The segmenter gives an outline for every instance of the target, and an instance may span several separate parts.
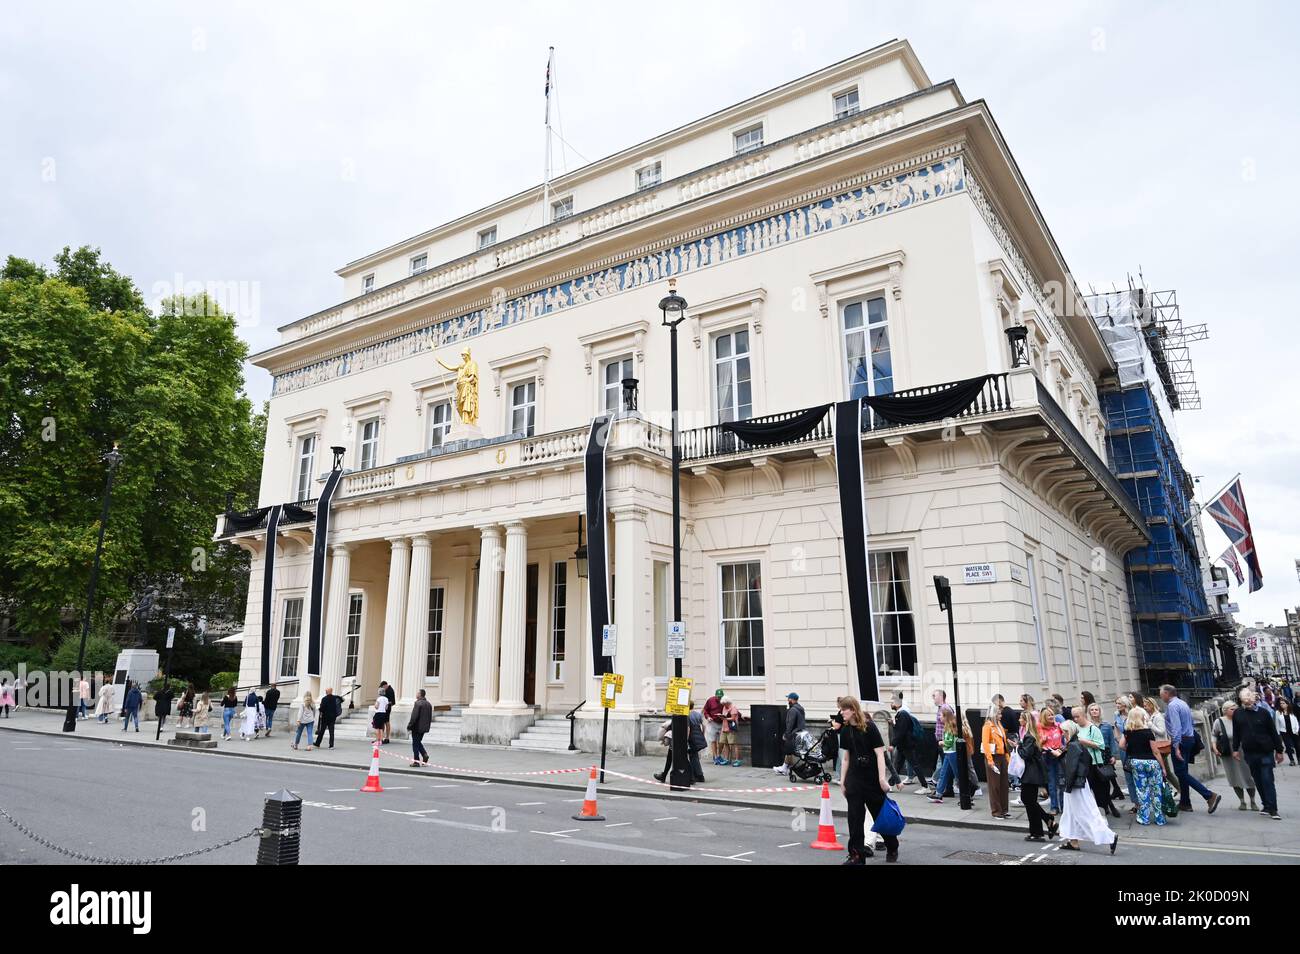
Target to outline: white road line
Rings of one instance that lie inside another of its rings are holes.
[[[438,813],[439,809],[427,809],[421,810],[403,811],[388,809],[381,809],[385,813],[396,814],[417,817],[427,814],[434,813]]]
[[[1263,850],[1210,847],[1201,847],[1190,845],[1169,844],[1127,840],[1122,844],[1150,847],[1195,851],[1255,855],[1273,857],[1300,858],[1300,853]]]
[[[696,817],[712,816],[719,813],[715,811],[709,811],[707,812],[702,812],[696,813]]]
[[[516,830],[504,828],[494,828],[490,826],[471,823],[459,822],[447,819],[436,819],[429,817],[420,817],[415,820],[423,823],[434,824],[463,829],[490,833],[494,834],[503,833],[516,833]]]
[[[1046,853],[1040,854],[1035,857],[1031,863],[1038,863],[1042,861],[1046,858]]]
[[[328,789],[327,792],[330,793],[337,793],[357,791],[355,788],[337,788],[335,789]],[[269,794],[275,794],[273,793],[266,793]]]
[[[533,830],[532,833],[559,837],[566,837],[571,834],[581,831],[581,829],[567,829],[569,830],[564,830],[549,832]]]
[[[532,801],[530,802],[526,802],[516,803],[518,807],[529,807],[547,804],[543,801]]]
[[[619,827],[627,826],[633,824],[630,822],[624,822],[620,823],[609,823],[604,826],[608,828]]]
[[[680,820],[675,816],[668,816],[670,817],[656,818],[652,820],[655,822],[664,822],[674,820]]]
[[[475,806],[462,806],[466,810],[479,810],[494,809],[499,806],[493,805],[477,805]]]
[[[797,846],[803,844],[800,842],[793,843],[787,843],[776,846],[779,848],[785,848]]]
[[[429,788],[434,789],[441,789],[454,788],[459,786],[455,783],[448,783],[446,784],[438,784],[430,785]]]
[[[580,846],[602,850],[650,856],[669,859],[681,859],[689,856],[675,852],[646,848],[615,842],[599,842],[567,838],[565,843],[570,846]]]
[[[728,860],[739,861],[747,863],[752,863],[752,859],[745,857],[745,856],[754,854],[754,851],[749,851],[730,856],[726,856],[704,853],[701,854],[702,857],[708,857],[723,860]]]
[[[732,813],[745,812],[752,810],[748,807],[738,808],[732,809]]]

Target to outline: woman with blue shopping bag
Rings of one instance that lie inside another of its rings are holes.
[[[889,791],[889,773],[885,759],[885,743],[874,722],[866,718],[858,700],[852,696],[844,696],[837,700],[838,713],[831,718],[838,729],[840,747],[842,754],[841,788],[848,805],[849,844],[846,865],[864,865],[866,858],[874,856],[865,841],[866,815],[869,810],[877,824],[876,831],[882,836],[886,847],[886,862],[895,862],[898,858],[898,834],[901,830],[895,815],[897,808],[884,794]]]

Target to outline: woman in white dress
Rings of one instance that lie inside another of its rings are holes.
[[[113,687],[109,682],[105,682],[98,691],[95,712],[97,722],[107,723],[112,716],[113,700]]]
[[[246,700],[240,732],[241,739],[245,741],[256,738],[259,727],[259,714],[261,707],[261,701],[255,690],[251,690]]]
[[[1077,740],[1077,728],[1070,722],[1063,726],[1063,739],[1067,742],[1065,752],[1062,757],[1064,794],[1062,812],[1059,823],[1059,835],[1063,840],[1061,850],[1080,850],[1080,841],[1085,840],[1097,845],[1109,845],[1111,854],[1116,850],[1118,837],[1109,827],[1097,804],[1089,783],[1090,754]]]

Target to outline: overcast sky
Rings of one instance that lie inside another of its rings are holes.
[[[94,244],[150,298],[185,282],[234,282],[245,337],[254,351],[276,342],[275,327],[341,300],[337,266],[541,181],[543,163],[543,83],[547,44],[556,45],[559,102],[570,169],[894,37],[909,38],[933,81],[955,78],[967,99],[986,98],[1079,284],[1121,282],[1141,267],[1152,289],[1176,288],[1185,322],[1209,324],[1211,339],[1192,348],[1205,409],[1177,415],[1185,456],[1204,499],[1241,470],[1266,580],[1262,592],[1240,598],[1242,623],[1283,621],[1282,607],[1300,604],[1297,490],[1300,456],[1294,429],[1300,333],[1296,316],[1300,203],[1284,179],[1298,151],[1297,5],[1108,3],[771,3],[541,4],[325,3],[49,3],[10,5],[0,20],[0,252],[46,261],[64,245]],[[259,400],[270,391],[265,373],[249,368],[248,392]],[[1213,525],[1205,527],[1211,554],[1226,548],[1226,537]]]

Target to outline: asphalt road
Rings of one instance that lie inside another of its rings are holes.
[[[650,797],[608,796],[599,799],[604,822],[575,822],[582,800],[577,792],[517,784],[389,775],[382,794],[360,794],[364,771],[305,764],[271,763],[215,754],[148,749],[96,741],[8,735],[0,741],[0,808],[57,845],[99,856],[140,858],[166,856],[218,843],[258,826],[265,795],[286,787],[304,798],[303,863],[540,864],[839,864],[841,853],[810,850],[818,817],[797,811],[738,808]],[[1025,843],[1018,834],[914,825],[904,831],[901,863],[1076,865],[1144,862],[1161,864],[1298,863],[1300,857],[1247,850],[1178,848],[1121,841],[1116,857],[1092,846],[1077,854]],[[0,864],[74,863],[0,820]],[[255,859],[255,838],[188,860],[184,863],[249,864]],[[842,818],[837,824],[841,841],[847,840]],[[884,865],[883,854],[869,863]]]

